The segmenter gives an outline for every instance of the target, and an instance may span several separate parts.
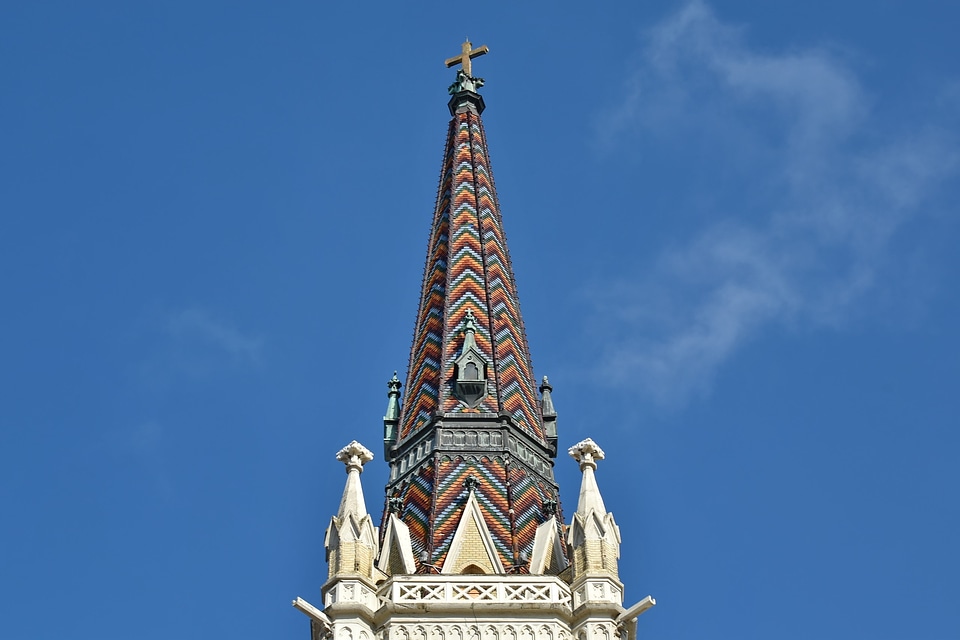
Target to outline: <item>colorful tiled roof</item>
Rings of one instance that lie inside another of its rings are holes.
[[[551,471],[556,442],[552,402],[546,430],[533,372],[491,168],[482,120],[483,99],[474,91],[483,81],[460,73],[452,88],[451,110],[436,205],[432,221],[419,306],[399,417],[389,407],[385,419],[385,450],[392,468],[387,490],[387,511],[396,512],[408,527],[414,554],[424,567],[443,565],[464,510],[470,484],[503,567],[518,567],[530,555],[537,527],[558,510],[558,490]]]
[[[488,156],[485,135],[479,114],[469,109],[457,112],[450,122],[438,197],[432,225],[420,303],[405,388],[405,400],[400,422],[399,443],[419,433],[435,413],[508,413],[516,426],[543,441],[544,434],[527,342]],[[455,361],[463,345],[463,330],[468,310],[476,320],[476,343],[490,367],[488,375],[493,387],[479,405],[472,408],[457,399],[453,391]]]

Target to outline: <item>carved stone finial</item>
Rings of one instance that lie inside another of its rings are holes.
[[[580,465],[581,471],[588,467],[596,469],[596,461],[601,460],[606,456],[603,451],[592,439],[588,438],[572,446],[568,451],[569,455],[575,459]]]
[[[358,442],[354,440],[338,452],[336,456],[337,460],[344,463],[348,474],[352,469],[362,473],[362,466],[374,458],[374,454]]]
[[[548,518],[552,516],[557,514],[558,506],[558,501],[551,499],[549,499],[542,502],[542,511],[545,517]]]

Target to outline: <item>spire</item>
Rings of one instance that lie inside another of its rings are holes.
[[[449,124],[405,386],[395,439],[385,418],[385,451],[392,467],[386,498],[409,530],[415,558],[426,552],[430,566],[442,567],[465,512],[460,495],[465,478],[473,476],[480,482],[475,489],[476,501],[498,557],[484,568],[517,567],[521,557],[529,559],[537,529],[545,520],[543,504],[558,502],[551,460],[556,456],[555,416],[547,419],[543,416],[527,342],[481,117],[484,105],[477,91],[484,81],[474,76],[471,60],[490,51],[485,45],[475,49],[467,40],[460,54],[445,61],[448,67],[461,65],[449,104],[452,117]]]
[[[381,528],[376,530],[366,510],[360,479],[363,467],[374,455],[354,440],[336,455],[346,468],[347,480],[337,515],[332,518],[325,539],[330,576],[321,589],[323,611],[298,597],[293,604],[311,619],[311,640],[462,638],[636,640],[636,617],[656,603],[649,596],[625,610],[617,566],[620,531],[604,504],[594,474],[604,452],[589,438],[569,449],[583,473],[579,500],[569,528],[564,526],[553,469],[557,451],[557,415],[548,378],[536,387],[481,119],[485,104],[477,91],[485,81],[473,75],[472,60],[488,52],[486,45],[475,49],[468,39],[446,66],[461,66],[451,89],[449,124],[402,404],[396,371],[388,383],[388,401],[384,419],[384,452],[390,467]]]
[[[438,412],[449,413],[475,409],[482,413],[508,414],[518,427],[542,441],[543,430],[527,342],[491,170],[483,125],[470,91],[465,90],[454,93],[455,112],[449,124],[438,196],[433,219],[413,345],[406,384],[407,398],[401,416],[399,443],[420,431]],[[475,348],[489,368],[490,394],[478,407],[468,407],[454,394],[454,366],[459,355]],[[462,54],[446,61],[449,67],[489,50],[486,46],[471,50],[466,42]]]

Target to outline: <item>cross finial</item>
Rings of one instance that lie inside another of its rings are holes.
[[[462,71],[468,78],[472,77],[472,59],[488,53],[490,49],[485,45],[481,46],[474,50],[468,38],[462,45],[462,51],[460,55],[449,58],[445,61],[445,65],[449,68],[459,64],[462,65]]]

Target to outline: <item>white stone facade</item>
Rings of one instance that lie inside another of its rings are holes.
[[[625,610],[623,606],[623,587],[617,573],[620,540],[619,529],[603,502],[593,473],[604,452],[589,438],[569,450],[584,472],[578,507],[564,539],[557,533],[556,519],[550,516],[538,530],[531,562],[517,572],[503,568],[491,550],[493,543],[471,489],[462,510],[454,542],[443,566],[414,562],[407,528],[393,513],[388,516],[383,550],[365,507],[360,479],[363,466],[373,455],[355,441],[337,455],[347,468],[348,477],[338,514],[331,521],[326,540],[330,569],[328,582],[322,587],[323,611],[298,598],[293,604],[312,618],[312,640],[634,640],[637,616],[656,603],[649,597]],[[559,575],[547,575],[546,567],[560,568]]]
[[[577,592],[572,592],[569,585],[558,577],[519,575],[475,576],[430,574],[391,577],[375,591],[360,580],[333,580],[324,589],[325,611],[333,625],[321,636],[341,640],[612,640],[626,636],[625,626],[617,619],[624,610],[621,605],[622,586],[609,579],[586,584]]]

